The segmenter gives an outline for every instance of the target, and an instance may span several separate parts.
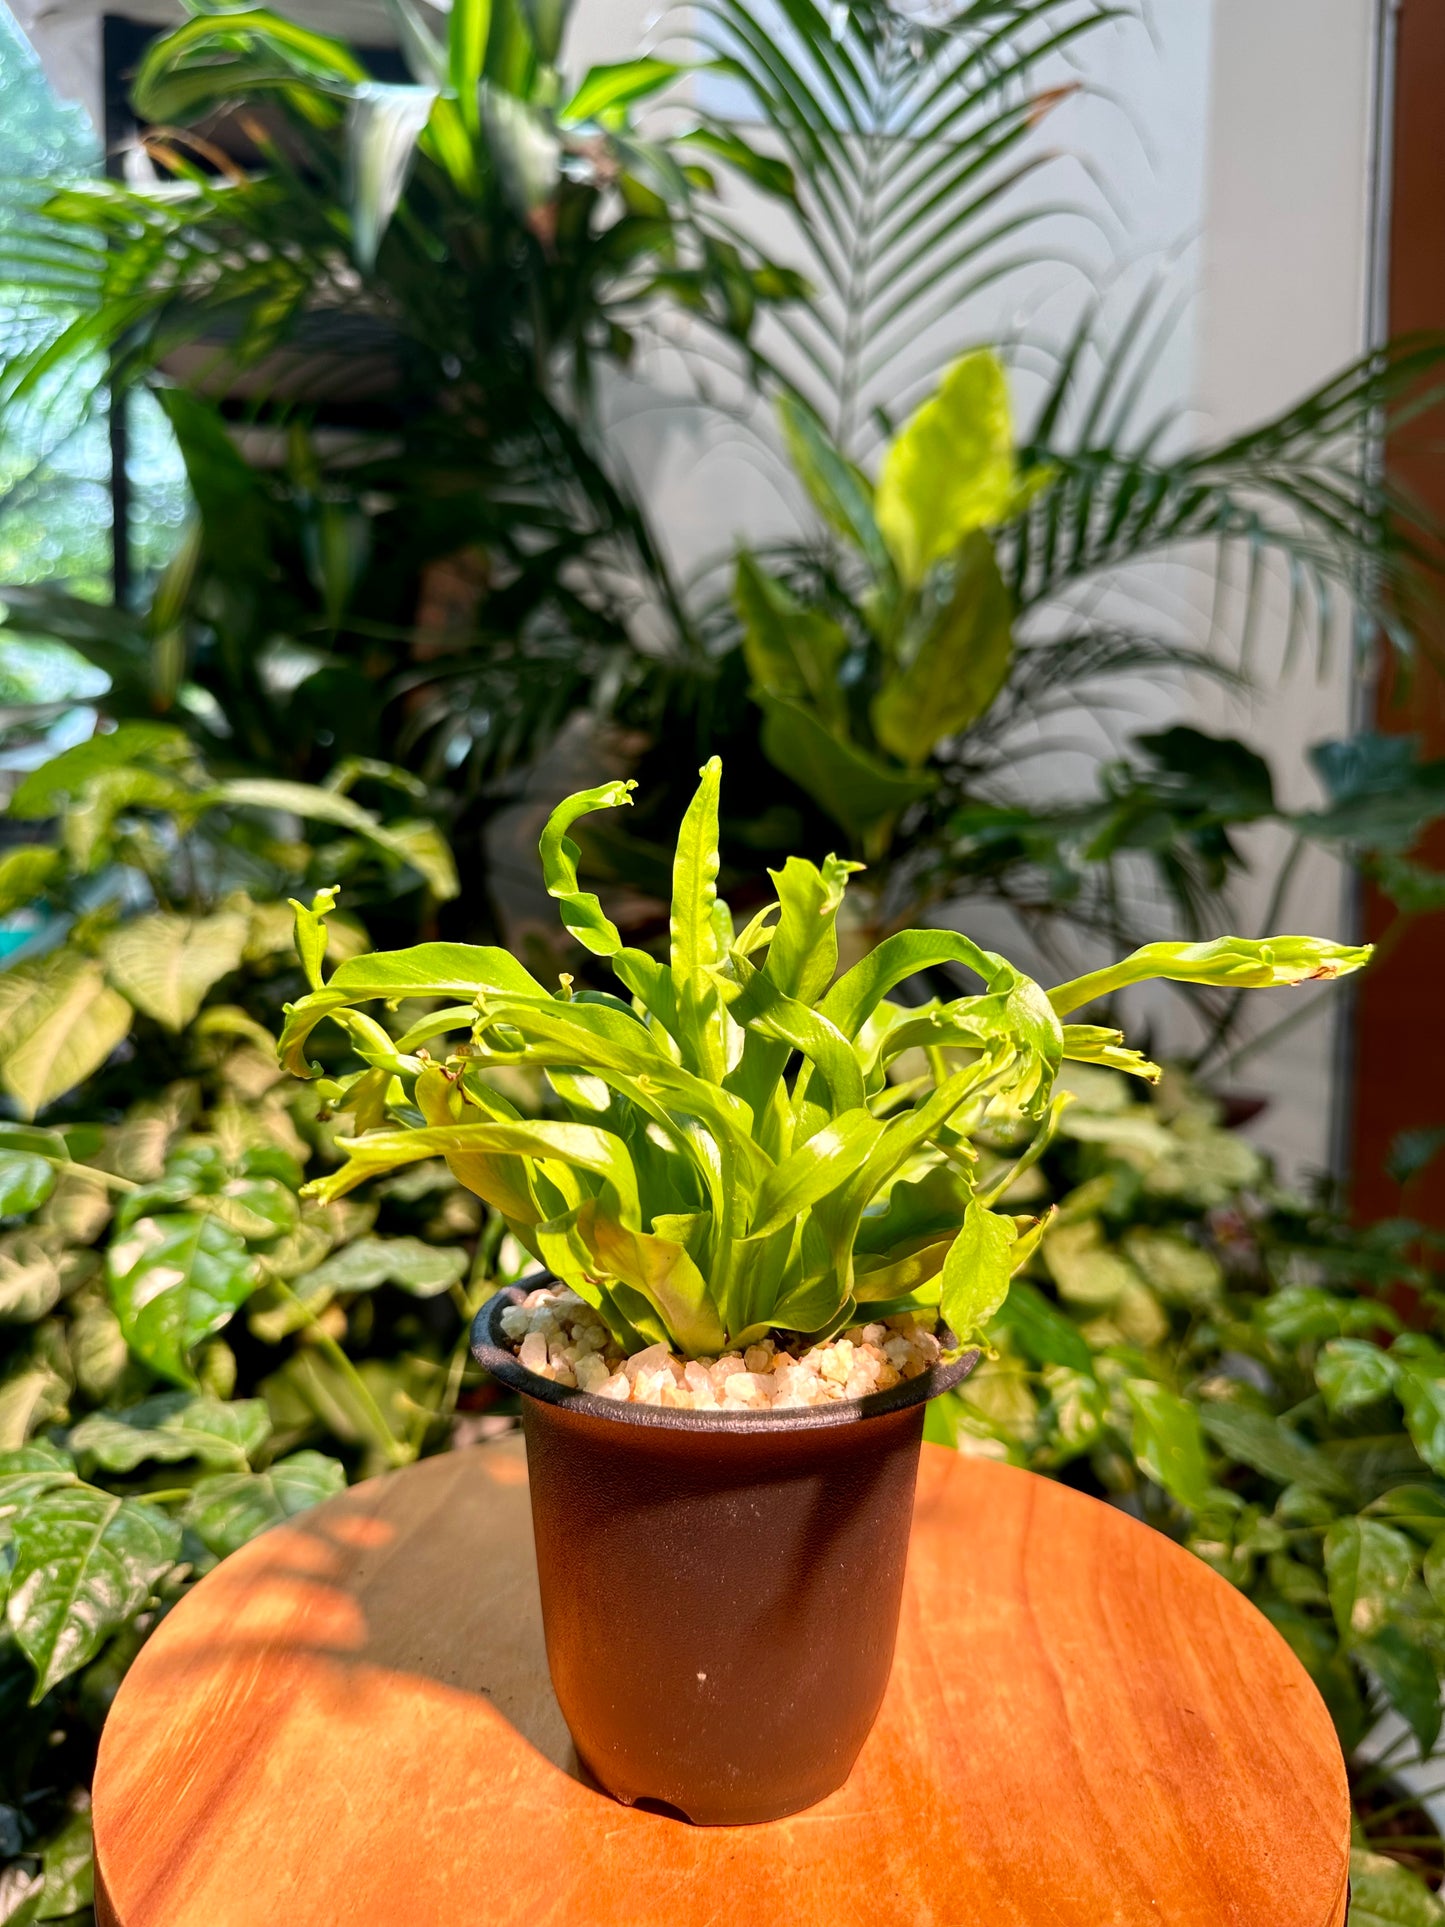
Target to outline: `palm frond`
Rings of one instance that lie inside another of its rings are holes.
[[[924,19],[875,0],[833,10],[806,0],[785,0],[781,30],[760,22],[742,0],[702,0],[691,31],[702,49],[747,86],[758,111],[787,154],[799,185],[798,219],[818,297],[810,306],[781,316],[809,365],[799,389],[850,454],[869,443],[898,404],[904,355],[911,380],[925,381],[958,345],[941,341],[935,358],[920,367],[920,338],[980,289],[1040,260],[1033,234],[1060,213],[1091,219],[1079,204],[1019,197],[1017,190],[1055,157],[1034,140],[1041,122],[1074,88],[1042,85],[1040,71],[1102,26],[1135,13],[1132,5],[1083,0],[967,0]]]
[[[1007,540],[1012,584],[1021,613],[1065,599],[1078,585],[1128,565],[1204,542],[1216,549],[1222,579],[1236,556],[1246,565],[1240,653],[1247,658],[1253,615],[1271,557],[1287,579],[1289,647],[1309,626],[1326,636],[1336,607],[1350,605],[1406,652],[1413,650],[1440,551],[1421,511],[1371,471],[1367,449],[1386,423],[1430,405],[1445,379],[1445,338],[1412,337],[1366,355],[1277,416],[1242,434],[1169,453],[1167,425],[1135,423],[1148,362],[1146,319],[1150,292],[1104,355],[1098,374],[1089,373],[1085,351],[1095,341],[1096,315],[1088,314],[1059,361],[1058,374],[1023,442],[1024,458],[1052,469],[1054,485],[1034,503]]]

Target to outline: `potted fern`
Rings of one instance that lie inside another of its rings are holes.
[[[1152,977],[1240,987],[1290,984],[1358,969],[1369,951],[1306,938],[1159,945],[1050,991],[951,930],[899,932],[838,975],[837,920],[852,864],[791,858],[774,876],[778,899],[738,932],[716,892],[720,761],[712,760],[682,821],[674,859],[669,963],[625,946],[594,895],[580,890],[570,825],[587,812],[628,803],[631,784],[613,783],[569,797],[550,817],[540,845],[545,882],[575,940],[610,964],[621,992],[544,986],[505,950],[440,943],[347,959],[322,981],[329,891],[297,911],[298,947],[314,989],[286,1012],[283,1060],[305,1076],[308,1040],[324,1019],[343,1025],[365,1068],[329,1084],[328,1101],[356,1119],[340,1168],[308,1189],[331,1201],[374,1175],[436,1156],[493,1208],[546,1269],[528,1284],[497,1293],[478,1314],[473,1349],[491,1371],[522,1394],[549,1666],[581,1759],[608,1791],[710,1824],[761,1821],[809,1806],[845,1779],[881,1704],[891,1664],[926,1401],[958,1383],[1044,1226],[1008,1209],[1009,1187],[1046,1147],[1066,1098],[1052,1087],[1065,1058],[1158,1076],[1115,1030],[1068,1021],[1091,1000]],[[986,1184],[976,1175],[973,1133],[1000,1120],[1028,1126],[1020,1155]],[[891,995],[921,972],[962,966],[982,980],[977,993],[905,1006]],[[502,1094],[496,1072],[540,1071],[553,1093],[547,1116],[525,1116]],[[421,999],[427,1012],[396,1037],[359,1006]]]

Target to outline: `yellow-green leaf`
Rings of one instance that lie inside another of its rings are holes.
[[[936,393],[915,412],[886,452],[878,482],[874,512],[903,581],[915,585],[972,532],[997,526],[1013,513],[1019,495],[1007,377],[997,355],[982,349],[961,358],[946,373]]]
[[[217,981],[239,968],[249,929],[249,918],[242,911],[222,911],[207,917],[194,918],[159,912],[135,919],[109,935],[103,953],[108,979],[138,1009],[174,1032],[182,1029],[196,1017],[205,996]]]
[[[874,700],[871,715],[878,742],[912,768],[923,764],[937,744],[965,730],[990,708],[1007,676],[1013,652],[1011,599],[998,568],[991,540],[979,531],[967,537],[958,556],[952,592],[907,665],[887,677]]]
[[[76,952],[64,950],[0,973],[0,1080],[28,1117],[94,1073],[130,1030],[132,1005],[107,984],[101,964]]]

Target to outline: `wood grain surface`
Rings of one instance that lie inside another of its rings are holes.
[[[703,1829],[617,1805],[582,1781],[547,1680],[521,1441],[508,1440],[439,1458],[355,1489],[252,1543],[204,1580],[149,1641],[122,1687],[102,1739],[94,1803],[101,1927],[778,1927],[1338,1927],[1345,1920],[1349,1811],[1342,1761],[1324,1705],[1283,1641],[1239,1594],[1183,1550],[1106,1506],[1019,1471],[925,1446],[897,1659],[884,1711],[847,1786],[812,1811],[763,1828]]]

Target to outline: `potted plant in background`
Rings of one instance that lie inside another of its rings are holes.
[[[1067,1098],[1053,1087],[1065,1059],[1158,1075],[1114,1030],[1065,1021],[1084,1004],[1149,978],[1263,987],[1354,971],[1369,951],[1305,938],[1160,945],[1050,991],[951,930],[897,932],[838,976],[838,917],[852,864],[791,859],[775,876],[778,898],[738,932],[717,893],[720,760],[713,758],[681,823],[674,861],[669,964],[626,947],[595,896],[578,888],[574,819],[630,800],[626,782],[578,793],[557,807],[542,836],[543,877],[569,931],[610,965],[627,996],[562,983],[554,994],[501,948],[435,944],[347,959],[323,982],[325,919],[334,891],[297,910],[297,944],[314,989],[287,1011],[282,1059],[304,1074],[308,1039],[327,1017],[343,1024],[366,1067],[325,1089],[360,1125],[340,1168],[309,1188],[330,1203],[376,1174],[442,1155],[456,1179],[486,1200],[551,1276],[497,1293],[479,1313],[475,1346],[487,1367],[522,1392],[550,1667],[582,1760],[619,1799],[657,1801],[701,1823],[755,1822],[802,1809],[843,1782],[878,1711],[891,1665],[925,1401],[959,1382],[978,1355],[964,1350],[998,1310],[1046,1225],[1008,1212],[1004,1194],[1045,1150]],[[982,979],[983,991],[909,1007],[890,995],[923,970],[961,967]],[[1026,1126],[1018,1153],[986,1182],[977,1176],[973,1134],[1001,1118]],[[519,1069],[544,1073],[558,1114],[523,1117],[494,1080]],[[395,1038],[358,1005],[444,999]]]

